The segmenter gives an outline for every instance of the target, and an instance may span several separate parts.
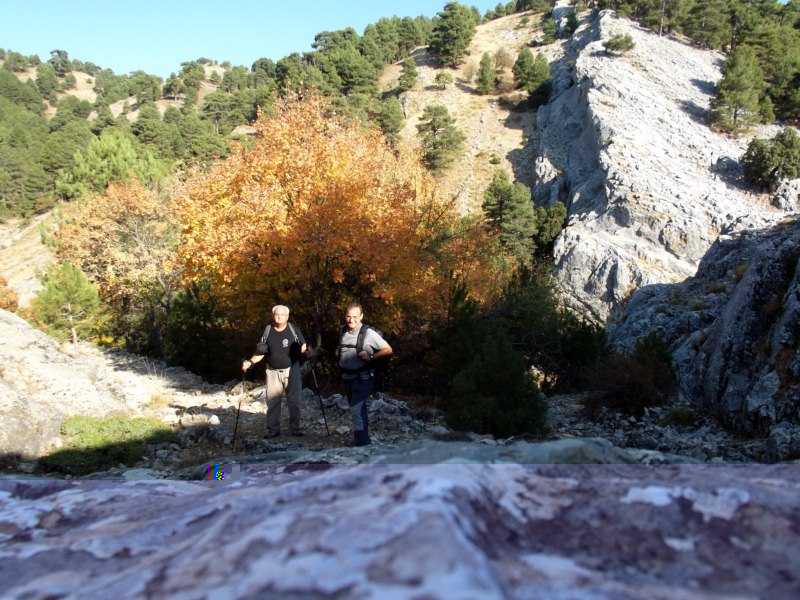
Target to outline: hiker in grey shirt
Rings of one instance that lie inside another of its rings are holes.
[[[350,303],[346,310],[346,325],[343,327],[337,352],[343,387],[349,403],[354,433],[354,445],[362,446],[371,444],[368,431],[367,400],[372,391],[375,381],[374,361],[392,354],[392,348],[377,331],[367,325],[362,324],[363,310],[359,303]],[[359,348],[359,333],[364,334]],[[361,333],[362,327],[367,329]]]

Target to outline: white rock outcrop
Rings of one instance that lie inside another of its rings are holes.
[[[214,388],[196,376],[181,369],[166,370],[163,364],[123,352],[101,351],[87,343],[61,343],[36,329],[19,317],[0,309],[0,454],[18,455],[28,458],[38,457],[61,445],[60,425],[66,417],[78,415],[105,418],[113,416],[140,416],[153,401],[167,390],[172,394],[184,384],[196,390]],[[162,377],[169,370],[170,378]]]
[[[568,223],[555,245],[555,269],[562,293],[573,308],[603,324],[618,314],[633,291],[649,284],[678,282],[694,274],[703,255],[720,234],[770,225],[786,214],[742,187],[739,162],[750,138],[734,138],[714,132],[705,124],[704,115],[714,94],[724,56],[649,31],[605,11],[579,28],[556,69],[553,100],[539,110],[534,195],[538,204],[549,205],[560,199],[568,208]],[[616,34],[629,34],[636,44],[633,50],[622,55],[606,54],[601,42]]]

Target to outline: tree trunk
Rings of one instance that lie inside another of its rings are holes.
[[[160,359],[165,360],[165,353],[163,337],[158,325],[154,307],[151,306],[149,315],[151,327],[151,336],[154,337],[159,353]]]
[[[70,329],[72,340],[74,345],[77,345],[78,339],[76,329],[74,324],[74,320],[71,308],[71,303],[68,303],[67,307],[68,313],[68,318],[70,325]]]

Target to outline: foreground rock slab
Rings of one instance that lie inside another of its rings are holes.
[[[96,481],[0,480],[0,576],[4,598],[457,598],[728,599],[787,598],[800,596],[800,557],[798,545],[800,466],[443,464],[275,465],[228,465],[223,481]]]

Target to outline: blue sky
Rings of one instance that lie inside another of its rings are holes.
[[[314,36],[321,31],[352,27],[361,35],[365,26],[383,17],[434,16],[443,9],[448,0],[279,0],[232,0],[211,2],[207,0],[143,0],[115,2],[104,0],[0,0],[0,48],[49,59],[51,49],[65,50],[70,57],[111,69],[118,75],[140,70],[164,78],[180,69],[180,63],[202,57],[248,67],[258,58],[265,57],[277,60],[291,53],[310,51]],[[498,0],[474,0],[461,3],[477,7],[482,14],[498,5]]]

